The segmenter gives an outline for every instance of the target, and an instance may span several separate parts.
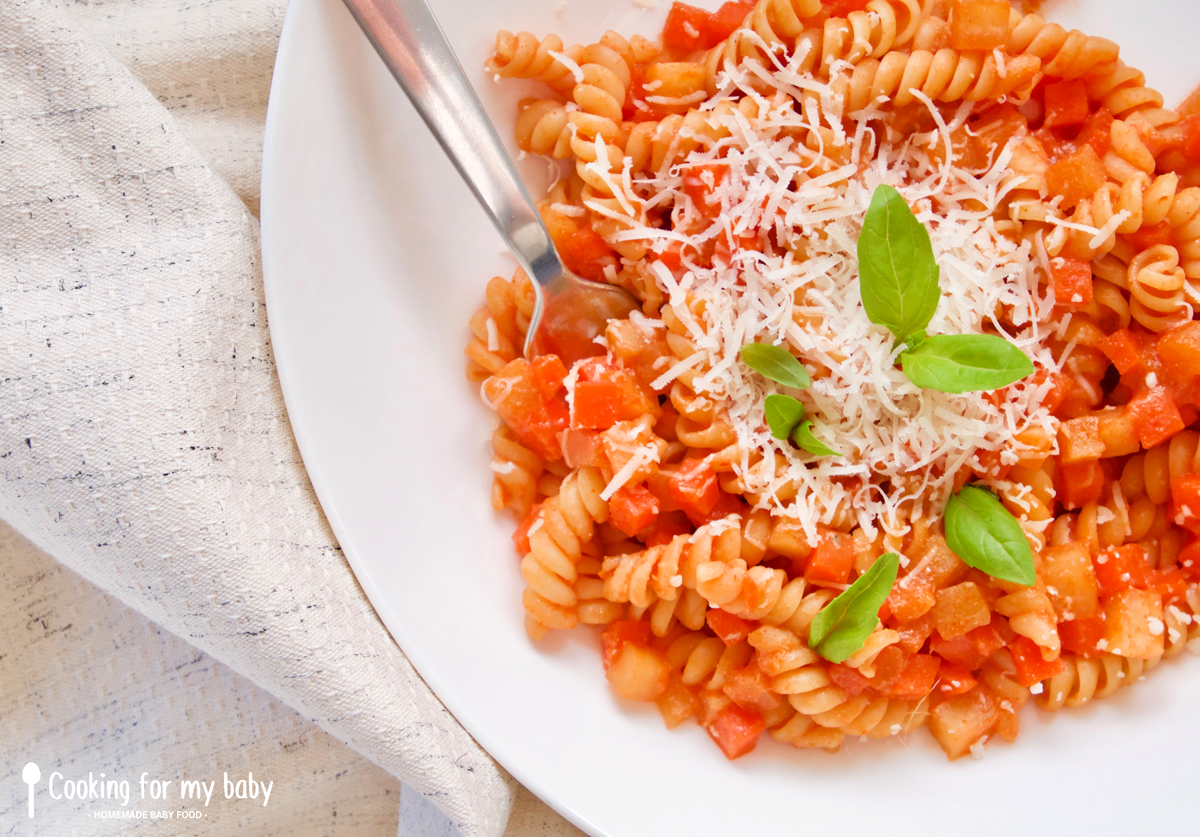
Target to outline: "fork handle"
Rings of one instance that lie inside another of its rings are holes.
[[[343,0],[350,11],[405,92],[529,276],[543,287],[564,273],[564,269],[545,226],[502,143],[465,74],[426,0]]]

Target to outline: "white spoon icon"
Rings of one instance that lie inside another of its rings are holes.
[[[22,779],[28,786],[28,818],[34,818],[34,785],[39,782],[41,778],[41,774],[39,766],[33,762],[29,762],[24,767],[22,773]]]

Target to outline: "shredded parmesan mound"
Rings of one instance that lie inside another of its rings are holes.
[[[872,536],[878,524],[895,534],[907,530],[903,506],[917,500],[937,515],[967,468],[986,472],[980,453],[989,451],[988,463],[1014,464],[1023,446],[1016,436],[1028,428],[1040,428],[1053,440],[1058,423],[1041,404],[1051,385],[1046,376],[1034,376],[996,393],[949,394],[915,387],[897,365],[900,348],[887,328],[870,323],[862,306],[855,248],[874,189],[883,183],[897,188],[929,231],[941,276],[942,295],[928,334],[999,333],[1047,371],[1057,366],[1046,346],[1054,299],[1038,292],[1049,265],[1039,241],[1012,241],[996,219],[999,203],[1022,181],[1009,170],[1010,149],[1003,149],[983,172],[958,168],[951,152],[951,133],[968,119],[970,104],[961,107],[950,123],[926,100],[938,129],[888,140],[888,132],[869,129],[882,114],[874,108],[852,116],[853,131],[845,130],[840,101],[830,88],[783,67],[768,75],[759,68],[757,80],[782,91],[768,99],[747,84],[741,92],[759,101],[759,117],[750,119],[741,111],[712,114],[709,124],[729,135],[690,154],[683,163],[634,184],[650,194],[649,204],[674,200],[674,230],[634,225],[619,237],[649,240],[656,249],[675,239],[702,248],[710,240],[771,236],[777,256],[748,249],[735,250],[731,263],[688,264],[676,275],[659,262],[651,265],[674,315],[685,324],[699,351],[666,370],[654,385],[663,386],[687,368],[701,369],[695,389],[721,402],[736,431],[742,458],[734,468],[751,502],[799,521],[809,534],[850,514]],[[811,372],[813,384],[803,392],[783,390],[803,401],[818,437],[842,456],[815,457],[770,434],[763,411],[764,397],[781,389],[739,362],[739,348],[750,341],[786,345]],[[713,222],[710,211],[699,231],[679,220],[698,217],[683,189],[684,176],[709,162],[730,167],[712,193],[723,209]],[[813,150],[795,138],[820,129],[826,147]]]

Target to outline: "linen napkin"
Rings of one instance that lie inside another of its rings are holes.
[[[435,803],[465,836],[578,833],[510,778],[446,712],[387,634],[358,586],[319,509],[291,434],[273,365],[264,307],[256,220],[258,156],[270,66],[283,7],[267,0],[139,0],[60,6],[46,0],[5,0],[0,13],[0,503],[0,516],[43,550],[108,593],[265,689]]]

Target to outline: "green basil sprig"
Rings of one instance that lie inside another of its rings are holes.
[[[796,427],[805,417],[805,409],[802,403],[790,396],[772,393],[766,396],[764,404],[765,416],[772,435],[776,438],[785,440],[789,438]]]
[[[862,648],[878,623],[878,611],[892,590],[898,572],[899,556],[895,553],[887,553],[879,558],[867,571],[816,615],[810,625],[809,646],[826,659],[839,664]]]
[[[804,420],[796,427],[791,437],[793,442],[808,453],[820,456],[841,455],[841,453],[828,447],[814,434],[812,421]]]
[[[995,494],[981,486],[968,485],[952,496],[946,508],[944,520],[945,536],[948,546],[965,563],[996,578],[1032,587],[1036,580],[1031,548],[1017,519],[1005,509]]]
[[[874,192],[857,246],[863,306],[871,322],[885,326],[900,340],[926,327],[932,318],[940,298],[939,273],[928,232],[914,216],[901,194],[893,187],[881,185]]]
[[[883,184],[875,190],[857,246],[862,304],[871,322],[888,327],[898,342],[906,345],[899,358],[905,375],[917,386],[955,394],[998,389],[1025,378],[1035,371],[1032,362],[1016,347],[999,336],[973,334],[926,336],[924,330],[931,320],[940,299],[939,271],[927,229],[917,220],[898,190]]]
[[[901,353],[902,369],[911,382],[921,387],[949,393],[961,393],[999,389],[1033,374],[1034,368],[1032,362],[1019,348],[1001,337],[990,335],[971,334],[967,335],[936,335],[925,339]]]
[[[740,357],[747,366],[771,380],[796,389],[806,389],[810,384],[810,377],[807,371],[793,355],[782,347],[758,343],[750,343],[743,346],[740,351]]]

